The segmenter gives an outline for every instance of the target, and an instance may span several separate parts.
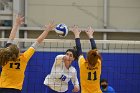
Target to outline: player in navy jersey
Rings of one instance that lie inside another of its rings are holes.
[[[93,37],[94,30],[90,27],[85,31],[87,35],[90,40],[91,45],[91,49],[87,52],[87,58],[84,57],[82,51],[80,40],[80,36],[81,30],[77,27],[79,26],[74,26],[72,30],[73,34],[74,32],[76,45],[78,56],[79,56],[78,61],[80,72],[80,79],[81,89],[81,93],[102,93],[101,89],[100,88],[100,81],[101,69],[101,65],[102,59],[96,47],[96,44]]]

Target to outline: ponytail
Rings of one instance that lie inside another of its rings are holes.
[[[90,50],[87,55],[87,59],[88,63],[91,67],[95,67],[96,63],[97,64],[99,58],[101,61],[101,57],[100,54],[96,51],[98,50]]]

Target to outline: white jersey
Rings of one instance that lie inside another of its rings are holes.
[[[68,70],[65,66],[65,63],[63,61],[63,57],[66,55],[58,55],[57,57],[56,55],[55,61],[52,68],[51,73],[48,75],[47,76],[44,81],[44,84],[48,86],[52,89],[58,92],[64,92],[68,90],[68,83],[70,80],[71,78],[73,85],[79,85],[79,82],[77,77],[77,73],[76,69],[72,66],[71,65],[69,69]]]

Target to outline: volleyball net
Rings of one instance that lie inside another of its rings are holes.
[[[101,51],[99,52],[112,53],[140,53],[140,41],[136,41],[124,40],[95,40],[95,41],[97,45],[97,48]],[[51,52],[52,51],[59,52],[63,52],[69,48],[73,48],[75,45],[75,41],[73,38],[72,40],[66,39],[45,39],[38,48],[37,51],[47,51]],[[16,45],[17,43],[20,47],[20,48],[24,50],[30,47],[32,43],[36,41],[36,39],[24,38],[21,39],[17,38],[14,41]],[[91,49],[90,43],[89,40],[81,40],[81,43],[83,51],[86,52]],[[4,46],[4,45],[8,39],[6,38],[2,38],[1,37],[0,42],[1,47]]]
[[[126,93],[130,91],[133,93],[133,92],[137,90],[138,92],[139,93],[140,92],[139,88],[140,72],[140,41],[117,40],[96,40],[97,47],[101,53],[103,59],[102,66],[102,71],[101,78],[105,78],[108,79],[110,85],[115,89],[117,93]],[[37,49],[37,50],[31,59],[28,65],[26,72],[26,74],[28,73],[25,78],[25,81],[23,89],[23,93],[44,93],[45,89],[43,83],[45,76],[50,73],[54,60],[55,56],[59,54],[64,54],[67,49],[72,48],[75,46],[75,40],[61,39],[45,39]],[[15,38],[15,43],[19,45],[20,49],[23,51],[30,47],[32,44],[37,39],[21,39]],[[82,49],[84,53],[85,53],[91,49],[90,43],[89,40],[81,40]],[[5,44],[8,39],[2,38],[1,37],[0,42],[1,48]],[[78,69],[78,65],[77,63],[73,63],[77,70]],[[79,74],[79,70],[78,71],[78,76],[80,79]],[[124,86],[126,87],[128,88],[124,88]],[[72,84],[71,87],[69,88],[72,88]],[[68,92],[71,93],[71,91]]]

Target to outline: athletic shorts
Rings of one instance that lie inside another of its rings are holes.
[[[54,90],[53,90],[49,87],[47,85],[46,92],[44,93],[67,93],[69,91],[62,92],[58,92]]]
[[[21,90],[10,88],[0,88],[0,93],[21,93]]]

